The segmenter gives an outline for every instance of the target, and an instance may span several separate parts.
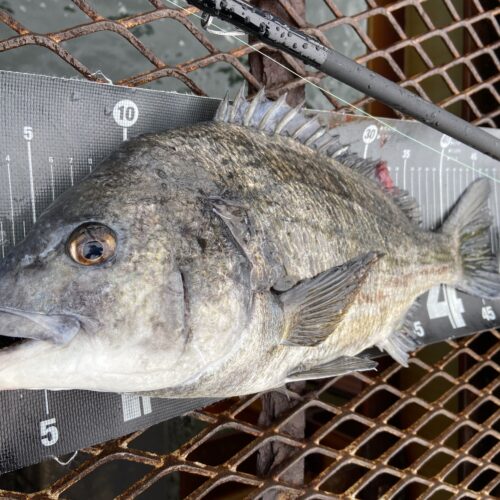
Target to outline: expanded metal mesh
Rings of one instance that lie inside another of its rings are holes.
[[[15,498],[37,497],[52,498],[94,497],[91,486],[97,483],[104,496],[155,498],[174,482],[181,497],[194,498],[300,498],[483,498],[500,496],[500,352],[499,333],[492,330],[468,339],[426,347],[411,359],[408,370],[383,357],[379,373],[356,374],[325,381],[310,382],[284,394],[273,394],[276,405],[283,404],[277,418],[269,418],[263,395],[230,399],[189,416],[184,423],[191,436],[173,447],[147,441],[153,429],[82,451],[75,461],[58,469],[57,474],[14,491],[0,490],[0,495]],[[353,47],[358,47],[358,61],[475,123],[492,127],[500,125],[500,7],[497,0],[426,0],[375,1],[307,0],[316,4],[306,18],[298,11],[295,0],[276,0],[291,21],[326,44],[351,55]],[[84,52],[74,50],[83,40],[100,32],[112,32],[131,46],[150,68],[113,79],[115,83],[135,86],[176,80],[197,94],[210,93],[208,81],[198,76],[222,62],[230,66],[230,81],[247,80],[254,89],[261,85],[246,64],[251,48],[201,31],[194,7],[183,11],[165,0],[143,0],[150,10],[121,17],[118,8],[113,16],[103,14],[105,3],[75,0],[68,6],[86,16],[88,22],[49,33],[31,30],[19,21],[7,1],[0,2],[0,20],[12,30],[10,38],[0,41],[0,54],[17,53],[29,44],[51,51],[86,78],[100,80],[109,75],[107,66],[91,67]],[[176,22],[203,47],[204,54],[191,60],[172,63],[175,55],[164,47],[152,47],[143,41],[148,26],[163,18]],[[350,93],[284,54],[280,57],[298,74],[378,114],[395,114],[364,96]],[[318,106],[339,109],[346,107],[326,92],[308,93],[308,100]],[[303,85],[301,78],[293,76],[268,88],[271,96]],[[117,485],[105,484],[106,475],[113,465],[126,467],[122,481]],[[346,38],[346,44],[336,45],[339,33]],[[321,10],[321,20],[309,14]]]
[[[490,331],[467,339],[425,347],[411,360],[409,368],[405,369],[385,358],[378,373],[354,374],[325,381],[309,382],[301,396],[289,391],[290,408],[278,419],[267,425],[261,419],[262,403],[261,395],[229,399],[192,414],[188,425],[195,430],[193,437],[173,451],[162,449],[162,444],[143,446],[153,429],[84,450],[86,459],[71,471],[42,491],[32,495],[8,492],[11,498],[40,498],[36,494],[44,494],[43,498],[96,498],[89,493],[96,482],[101,491],[107,477],[103,469],[113,462],[136,464],[136,481],[127,487],[134,475],[134,466],[121,478],[121,487],[98,498],[159,498],[168,481],[178,481],[181,498],[268,498],[267,493],[284,494],[283,498],[330,498],[334,496],[363,499],[394,498],[484,498],[500,496],[500,332]],[[265,475],[257,475],[262,452],[271,445],[287,457],[280,465]],[[304,472],[298,484],[290,480],[289,471],[297,471],[298,464]],[[302,438],[297,438],[293,423],[305,422]],[[72,496],[86,491],[88,496]]]

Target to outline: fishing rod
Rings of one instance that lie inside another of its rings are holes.
[[[500,160],[500,140],[492,135],[407,90],[399,85],[372,71],[338,52],[323,45],[316,39],[290,26],[269,12],[259,9],[243,0],[185,0],[190,4],[202,10],[207,16],[214,16],[228,22],[244,31],[245,33],[286,52],[332,77],[385,104],[491,157]]]

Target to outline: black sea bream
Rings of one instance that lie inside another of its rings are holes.
[[[0,264],[0,335],[29,339],[0,350],[0,389],[82,389],[149,394],[164,397],[227,396],[250,393],[281,386],[287,382],[374,368],[377,363],[357,355],[367,348],[376,345],[404,365],[415,344],[405,319],[417,296],[441,282],[482,297],[498,297],[500,280],[489,245],[488,180],[478,179],[465,192],[439,231],[432,233],[418,227],[418,210],[408,194],[377,182],[376,162],[364,160],[348,152],[332,131],[285,104],[284,98],[272,103],[259,94],[251,103],[245,100],[241,91],[233,105],[224,100],[214,122],[143,136],[126,143],[81,183],[65,193],[44,213],[26,239]]]

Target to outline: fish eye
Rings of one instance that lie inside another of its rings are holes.
[[[86,223],[75,229],[68,239],[67,246],[67,252],[73,260],[79,264],[86,266],[92,266],[104,263],[114,256],[116,249],[117,241],[115,233],[108,227],[102,224],[94,223]]]

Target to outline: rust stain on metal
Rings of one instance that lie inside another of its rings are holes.
[[[161,454],[135,448],[140,432],[81,451],[88,457],[43,490],[31,494],[0,490],[1,498],[66,498],[70,489],[106,464],[122,460],[150,467],[146,473],[117,497],[124,499],[137,497],[164,477],[176,474],[188,479],[181,481],[181,495],[192,500],[210,495],[214,498],[397,498],[471,498],[500,497],[500,332],[493,330],[462,340],[424,348],[413,357],[407,370],[383,357],[380,372],[310,382],[295,392],[232,398],[190,415],[205,428],[173,452]],[[500,6],[496,0],[470,0],[461,13],[453,0],[366,0],[367,9],[347,17],[336,0],[321,0],[332,13],[329,19],[314,26],[306,20],[298,0],[276,0],[277,9],[286,14],[288,20],[330,46],[328,31],[341,27],[348,29],[363,43],[367,51],[356,60],[364,64],[384,68],[385,75],[431,100],[433,83],[439,78],[442,93],[433,101],[464,116],[475,124],[494,127],[500,126]],[[73,4],[91,21],[53,33],[33,33],[7,11],[0,9],[0,21],[11,28],[16,35],[0,41],[0,53],[35,44],[50,50],[88,79],[103,81],[64,47],[64,42],[102,31],[114,32],[132,46],[154,67],[150,71],[128,75],[115,84],[137,86],[168,76],[179,79],[196,94],[205,95],[204,89],[193,80],[191,73],[222,61],[230,65],[256,90],[264,81],[258,58],[252,73],[244,61],[254,50],[245,44],[223,52],[192,22],[197,9],[178,10],[162,0],[149,0],[150,10],[118,19],[105,18],[86,0],[73,0]],[[131,29],[162,19],[178,21],[208,51],[205,56],[173,65],[141,42]],[[280,77],[266,81],[270,98],[293,89],[298,96],[304,83],[299,76]],[[301,76],[322,86],[324,76],[305,67],[285,53],[280,60]],[[428,45],[437,44],[443,47],[439,65]],[[346,105],[325,94],[333,109],[350,110]],[[374,101],[364,96],[352,104],[366,108]],[[379,25],[391,32],[381,37],[368,28]],[[438,8],[448,22],[438,22],[431,8]],[[409,18],[421,28],[416,34],[404,22]],[[279,459],[269,461],[269,450],[279,451]],[[280,408],[273,413],[268,406],[280,401]],[[254,41],[253,48],[262,49],[265,45]],[[270,48],[269,53],[276,57],[277,50]]]

